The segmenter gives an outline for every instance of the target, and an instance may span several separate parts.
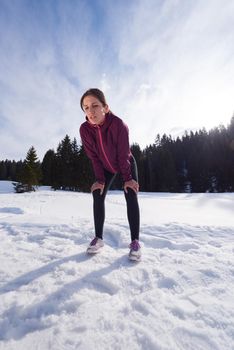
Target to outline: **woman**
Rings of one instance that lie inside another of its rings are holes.
[[[105,217],[105,207],[104,203],[106,194],[112,183],[117,173],[121,174],[124,184],[124,190],[127,206],[127,212],[131,235],[131,239],[129,257],[130,260],[140,260],[141,253],[139,241],[139,209],[137,195],[139,188],[136,162],[130,150],[129,144],[128,129],[124,122],[110,111],[103,92],[95,88],[86,91],[81,98],[80,105],[86,116],[86,121],[81,125],[80,130],[81,139],[86,153],[91,160],[96,180],[91,187],[91,191],[93,196],[93,206],[95,233],[95,237],[88,246],[87,253],[97,253],[104,246],[103,239],[103,229]]]

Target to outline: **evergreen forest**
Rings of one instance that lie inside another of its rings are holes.
[[[136,143],[131,145],[132,152],[137,162],[140,187],[140,191],[149,192],[185,192],[189,193],[196,192],[234,192],[234,115],[227,127],[221,125],[209,131],[205,129],[194,132],[187,132],[181,137],[174,139],[169,135],[157,135],[154,143],[149,145],[144,150]],[[77,143],[76,139],[71,140],[67,134],[58,145],[57,150],[48,149],[41,163],[37,158],[35,147],[30,148],[24,161],[0,160],[0,180],[9,180],[17,182],[29,183],[29,185],[44,185],[51,186],[54,190],[89,191],[94,178],[90,161],[85,154],[83,147]],[[112,186],[112,189],[122,189],[122,182],[119,175]],[[30,180],[30,173],[33,180]]]

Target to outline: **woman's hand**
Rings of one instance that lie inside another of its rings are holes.
[[[124,184],[124,190],[127,194],[128,193],[127,188],[131,188],[137,195],[137,193],[139,190],[139,186],[138,182],[133,179],[132,180],[126,181]]]
[[[100,189],[100,195],[104,194],[103,193],[103,192],[105,185],[98,182],[95,182],[91,187],[91,192],[95,191],[96,190]]]

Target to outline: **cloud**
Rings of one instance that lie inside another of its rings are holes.
[[[181,130],[205,127],[209,128],[224,123],[228,123],[233,113],[234,62],[232,58],[234,49],[234,3],[228,0],[212,0],[191,2],[180,0],[147,0],[129,1],[126,8],[126,1],[69,1],[6,1],[2,0],[0,4],[0,94],[1,98],[0,111],[0,158],[23,158],[31,145],[35,146],[41,159],[49,148],[56,148],[59,142],[66,134],[79,139],[78,128],[84,117],[79,106],[79,98],[85,90],[91,87],[100,87],[106,94],[111,110],[124,119],[129,126],[131,142],[138,142],[142,147],[153,142],[157,133],[177,133],[177,127]]]
[[[26,6],[26,2],[21,2],[24,6],[19,6],[19,2],[15,2],[16,8],[7,3],[5,11],[9,21],[1,17],[1,31],[6,36],[2,35],[1,64],[1,81],[0,90],[2,98],[1,109],[1,114],[6,122],[1,121],[0,140],[1,157],[14,154],[18,158],[24,157],[29,147],[33,144],[36,148],[41,158],[50,147],[56,147],[61,139],[67,133],[73,137],[78,136],[79,122],[78,117],[80,113],[79,106],[79,99],[82,89],[82,85],[88,85],[88,78],[89,74],[94,77],[95,66],[92,53],[89,60],[88,45],[84,46],[83,35],[89,26],[89,15],[83,5],[74,9],[63,6],[63,2],[59,2],[57,9],[57,20],[52,14],[54,9],[43,6],[37,9],[40,13],[36,14],[36,10]],[[75,25],[72,33],[71,22],[71,16],[75,20],[82,21],[83,26],[81,30]],[[40,22],[44,15],[47,21]],[[81,15],[86,11],[86,16]]]
[[[233,3],[226,1],[222,2],[218,1],[198,1],[194,3],[181,1],[168,1],[160,2],[157,8],[154,1],[140,2],[132,10],[132,18],[126,27],[120,23],[121,29],[115,28],[115,32],[119,34],[117,41],[119,56],[119,66],[122,67],[117,84],[112,84],[113,95],[118,92],[114,99],[117,103],[116,108],[122,105],[121,112],[127,115],[133,134],[134,139],[144,145],[148,142],[152,142],[157,132],[171,133],[175,127],[183,125],[184,129],[200,128],[204,126],[209,128],[218,124],[228,122],[233,112],[233,99],[232,88],[234,81],[234,64],[232,60],[234,44],[233,37],[234,32],[232,25],[234,18]],[[151,86],[148,90],[141,89],[142,85]],[[128,67],[125,71],[122,66]]]

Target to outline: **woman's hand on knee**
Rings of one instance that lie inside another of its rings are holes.
[[[98,182],[96,182],[91,186],[91,190],[92,194],[95,190],[100,190],[100,195],[102,195],[104,190],[105,185]]]
[[[139,186],[138,182],[133,179],[132,180],[126,181],[124,184],[124,190],[127,194],[127,191],[128,193],[127,188],[131,188],[137,195],[137,193],[139,190]]]

